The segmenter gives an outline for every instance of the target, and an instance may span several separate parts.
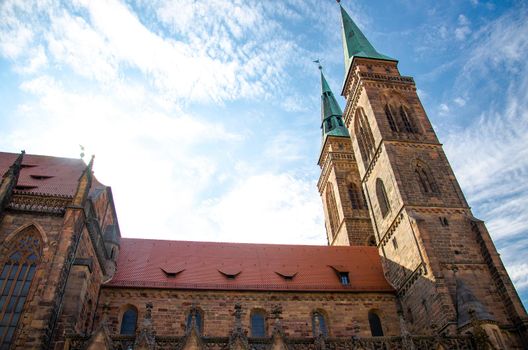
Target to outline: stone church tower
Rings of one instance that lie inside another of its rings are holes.
[[[329,245],[377,245],[382,259],[386,277],[395,288],[409,331],[417,333],[463,333],[470,329],[470,321],[476,319],[484,325],[490,335],[506,330],[514,337],[527,338],[528,320],[524,309],[483,222],[474,217],[471,211],[417,94],[413,78],[400,75],[397,65],[398,61],[376,51],[352,20],[346,11],[341,7],[346,75],[342,94],[347,101],[342,119],[340,108],[322,75],[322,114],[323,146],[319,162],[322,172],[318,185],[324,205]],[[362,190],[367,204],[363,202]]]

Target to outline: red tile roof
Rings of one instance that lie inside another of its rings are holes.
[[[376,247],[342,247],[232,243],[176,241],[122,238],[117,273],[106,285],[116,287],[132,287],[223,290],[230,289],[238,290],[301,291],[363,291],[390,292],[394,291],[384,277],[379,254]],[[349,272],[350,286],[343,286],[340,282],[337,272],[332,266],[339,266],[339,271]],[[233,275],[237,274],[235,278],[227,278],[229,274]],[[290,281],[287,276],[294,276]]]
[[[83,160],[79,159],[56,157],[26,154],[23,158],[21,171],[19,177],[16,191],[42,194],[56,196],[73,196],[77,189],[78,181],[86,165]],[[0,177],[6,172],[19,155],[15,153],[0,152]],[[103,186],[94,178],[92,189]]]

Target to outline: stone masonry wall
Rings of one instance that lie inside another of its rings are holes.
[[[361,336],[371,336],[368,320],[368,311],[375,310],[380,315],[385,335],[398,335],[400,331],[394,294],[386,293],[314,293],[282,292],[200,291],[117,288],[102,288],[97,315],[101,319],[103,305],[107,304],[109,308],[108,318],[111,332],[115,334],[119,332],[122,314],[128,305],[134,305],[139,311],[139,322],[143,318],[145,311],[145,302],[153,302],[152,316],[154,329],[157,335],[183,335],[185,331],[185,320],[193,304],[203,312],[204,326],[204,335],[213,336],[228,336],[234,325],[233,310],[236,302],[241,302],[243,309],[242,324],[245,329],[249,329],[250,316],[251,310],[262,310],[269,316],[274,305],[282,305],[283,328],[287,336],[298,337],[312,337],[311,313],[315,311],[322,312],[326,318],[330,336],[339,337],[350,337],[355,334],[354,327],[358,324]],[[267,323],[268,336],[271,324],[271,317]]]

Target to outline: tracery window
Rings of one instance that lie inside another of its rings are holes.
[[[366,207],[365,200],[363,193],[358,187],[356,184],[350,184],[349,187],[348,191],[350,200],[351,201],[351,205],[353,209],[363,209]]]
[[[380,318],[379,316],[375,311],[371,310],[368,314],[368,318],[372,336],[382,336],[384,335]]]
[[[385,105],[385,113],[390,127],[392,131],[397,132],[398,130],[393,114],[391,108],[389,104]]]
[[[136,327],[137,323],[138,313],[136,308],[132,306],[129,306],[123,314],[122,317],[121,323],[120,334],[125,335],[134,335],[136,332]]]
[[[385,187],[382,180],[378,178],[376,181],[376,193],[381,213],[383,217],[385,217],[389,211],[390,207],[390,206],[386,192]]]
[[[320,311],[317,311],[312,314],[312,323],[313,335],[316,336],[320,334],[324,336],[328,336],[328,330],[325,317],[324,316]]]
[[[420,162],[417,162],[415,170],[415,174],[422,190],[424,194],[438,194],[439,192],[438,186],[436,184],[432,175],[426,165]]]
[[[374,140],[372,132],[365,115],[363,109],[359,108],[356,113],[355,124],[355,130],[361,154],[366,167],[367,167],[370,160],[374,154],[375,150]]]
[[[417,131],[411,121],[406,108],[402,105],[400,107],[400,118],[402,122],[404,130],[409,133],[416,133]]]
[[[254,311],[251,315],[251,336],[254,337],[265,337],[266,335],[265,318],[265,314],[261,311]]]
[[[39,233],[33,228],[24,231],[18,234],[13,241],[8,244],[0,261],[2,268],[0,275],[0,349],[9,349],[13,341],[13,337],[25,303],[27,298],[36,269],[41,257],[41,241]]]
[[[338,213],[336,201],[334,193],[332,184],[328,182],[326,195],[327,207],[328,214],[330,226],[332,234],[332,238],[336,233],[337,235],[338,225]]]

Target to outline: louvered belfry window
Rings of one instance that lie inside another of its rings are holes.
[[[26,301],[36,269],[41,257],[41,241],[40,236],[33,228],[20,233],[2,252],[4,257],[0,258],[1,269],[0,276],[0,350],[9,349],[13,343],[15,331]]]

